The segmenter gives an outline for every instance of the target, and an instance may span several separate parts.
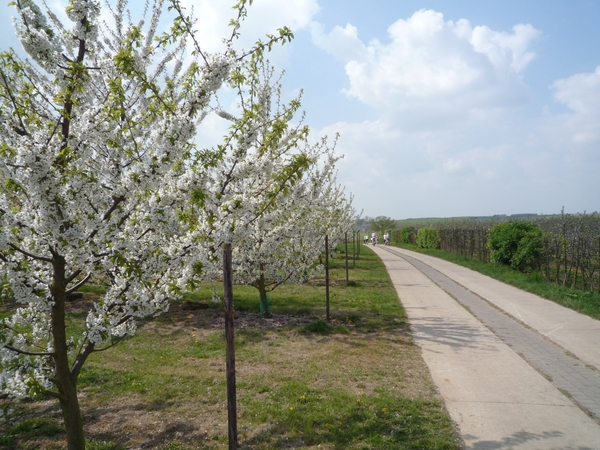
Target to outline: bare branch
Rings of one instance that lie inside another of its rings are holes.
[[[8,246],[9,246],[15,250],[28,257],[41,261],[52,263],[53,261],[51,258],[35,255],[24,250],[12,243],[9,243]]]
[[[31,356],[54,356],[54,353],[50,352],[30,352],[18,349],[10,345],[6,344],[3,347],[14,352],[20,354]]]
[[[27,136],[28,134],[27,130],[22,117],[19,110],[17,102],[13,95],[12,90],[9,85],[5,76],[4,71],[0,71],[0,73],[4,85],[11,101],[13,105],[13,109],[17,116],[20,124],[20,128],[13,127],[14,131],[21,136]]]
[[[67,294],[70,294],[74,292],[85,284],[91,278],[91,274],[88,274],[86,277],[74,286],[66,291]],[[79,273],[82,271],[78,271]]]
[[[88,343],[83,351],[79,353],[76,359],[73,364],[71,371],[73,378],[77,379],[84,364],[89,355],[94,351],[95,344],[91,343]]]

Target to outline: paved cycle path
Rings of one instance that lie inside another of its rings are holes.
[[[600,322],[462,267],[439,259],[397,248],[378,246],[372,248],[382,258],[408,315],[415,341],[420,346],[424,358],[468,449],[600,449]]]

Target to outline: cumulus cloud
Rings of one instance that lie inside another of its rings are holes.
[[[551,114],[547,109],[538,120],[529,137],[528,145],[532,148],[541,148],[557,162],[556,175],[567,169],[575,173],[580,173],[597,168],[600,163],[600,155],[597,149],[600,142],[600,65],[594,72],[575,74],[567,78],[557,80],[548,87],[554,92],[554,98],[556,102],[566,106],[570,111],[565,113]],[[594,175],[594,179],[599,178]]]
[[[255,0],[248,9],[248,16],[243,20],[239,45],[242,48],[248,49],[259,39],[265,40],[266,33],[274,34],[279,27],[288,26],[294,32],[307,27],[319,9],[317,0],[287,0],[283,2],[279,0]],[[231,35],[231,29],[228,25],[230,20],[236,15],[232,7],[235,2],[223,0],[218,1],[208,0],[183,0],[183,4],[190,10],[193,8],[194,14],[198,20],[197,27],[199,39],[206,51],[215,52],[222,48],[222,39]]]
[[[357,204],[363,206],[369,215],[390,215],[390,199],[394,210],[413,211],[412,216],[513,213],[517,210],[537,212],[526,205],[538,205],[542,195],[552,199],[543,206],[548,212],[553,210],[551,203],[564,201],[573,190],[556,188],[557,169],[567,157],[558,142],[540,128],[533,131],[533,119],[521,113],[530,100],[528,87],[523,80],[523,73],[535,58],[534,46],[543,34],[531,24],[518,24],[506,31],[496,31],[485,25],[474,25],[464,18],[457,21],[445,20],[442,13],[421,9],[408,18],[397,20],[387,28],[387,41],[360,39],[360,30],[350,24],[335,27],[327,33],[319,23],[310,24],[312,42],[344,64],[348,86],[341,92],[373,108],[375,119],[356,123],[339,123],[323,128],[320,132],[340,131],[339,150],[347,156],[340,165],[340,179],[355,195]],[[573,127],[575,118],[599,104],[597,93],[591,96],[597,75],[555,83],[556,99],[574,109],[569,118]],[[561,174],[564,180],[576,186],[576,170]]]
[[[487,117],[496,110],[523,104],[528,98],[528,89],[522,81],[520,74],[536,55],[529,48],[542,34],[531,25],[515,25],[510,33],[494,31],[485,26],[472,27],[468,20],[446,21],[441,13],[430,10],[419,10],[407,19],[399,19],[388,28],[389,43],[384,43],[374,40],[365,45],[359,38],[356,28],[349,24],[342,28],[338,26],[326,35],[319,24],[311,24],[313,43],[343,61],[350,86],[344,93],[400,120],[400,126],[434,128],[461,120]]]
[[[491,62],[495,67],[502,68],[508,63],[516,72],[520,72],[534,59],[535,54],[528,50],[529,45],[534,42],[539,38],[541,33],[529,24],[518,24],[513,27],[513,33],[497,32],[490,29],[486,26],[478,26],[473,29],[470,37],[470,41],[475,51],[486,54]],[[468,28],[468,21],[465,27]]]
[[[555,119],[552,125],[565,132],[573,144],[579,144],[585,146],[589,144],[597,144],[600,140],[600,66],[592,73],[575,74],[568,78],[555,81],[551,86],[554,91],[556,101],[567,106],[573,112],[562,115]]]
[[[598,66],[594,73],[588,73],[576,74],[566,79],[560,79],[554,82],[551,87],[555,90],[555,96],[556,100],[568,106],[571,110],[584,115],[599,115],[600,111],[600,66]]]
[[[309,26],[313,43],[331,54],[339,60],[345,62],[357,59],[363,59],[366,55],[366,47],[359,38],[357,28],[349,23],[345,27],[335,26],[329,34],[325,33],[321,24],[313,21]]]

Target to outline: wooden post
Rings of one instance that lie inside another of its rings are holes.
[[[236,399],[236,384],[235,361],[234,338],[234,312],[233,301],[232,278],[232,253],[231,244],[225,244],[223,251],[223,277],[225,316],[226,350],[226,367],[227,389],[228,427],[229,450],[237,450],[237,422]]]
[[[328,235],[325,236],[325,246],[326,260],[325,264],[326,280],[326,319],[328,323],[330,320],[330,306],[329,283],[329,255]]]
[[[346,281],[347,285],[349,281],[349,275],[348,256],[348,239],[347,232],[345,232],[345,257],[346,277]]]
[[[353,232],[353,268],[357,267],[356,266],[356,259],[357,255],[358,247],[357,233],[355,232]]]

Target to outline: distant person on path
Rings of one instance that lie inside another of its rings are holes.
[[[368,243],[368,235],[365,235],[364,238],[364,244],[367,245]]]
[[[390,243],[390,237],[389,233],[386,232],[386,234],[384,234],[384,243],[385,245],[389,245]]]
[[[374,231],[372,234],[372,244],[375,245],[376,243],[376,234]]]

